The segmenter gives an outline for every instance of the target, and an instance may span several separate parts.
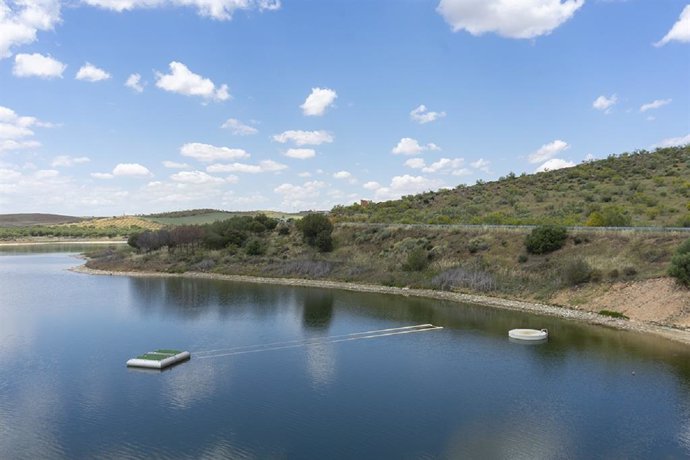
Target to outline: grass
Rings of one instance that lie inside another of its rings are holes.
[[[0,214],[0,227],[22,227],[46,225],[53,225],[78,222],[84,219],[80,217],[62,215],[50,214],[32,213],[30,214]]]
[[[203,225],[239,216],[254,216],[260,214],[264,214],[268,217],[282,220],[293,219],[300,219],[303,215],[299,213],[288,213],[268,211],[235,212],[205,209],[200,210],[193,210],[138,216],[143,220],[166,226],[191,225]]]
[[[163,349],[159,349],[136,357],[136,359],[148,360],[153,361],[161,361],[165,359],[180,353],[182,352],[178,350]]]
[[[605,316],[620,319],[629,319],[629,317],[619,312],[604,309],[599,311],[599,314]]]

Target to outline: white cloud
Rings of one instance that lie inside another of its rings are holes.
[[[405,195],[415,194],[430,190],[437,189],[443,185],[441,181],[420,176],[403,175],[393,177],[389,186],[382,186],[374,190],[376,199],[382,200],[395,199]],[[368,183],[371,188],[375,184]]]
[[[469,164],[472,166],[472,167],[480,171],[487,173],[491,172],[489,171],[490,161],[481,158]]]
[[[334,137],[325,130],[311,131],[289,130],[273,136],[274,140],[280,143],[292,142],[299,146],[304,145],[319,145],[325,143],[333,143]]]
[[[238,10],[245,10],[272,11],[281,8],[281,0],[82,0],[86,3],[90,5],[119,12],[131,10],[138,8],[148,8],[172,6],[195,7],[200,16],[207,17],[217,20],[231,20],[234,12]]]
[[[133,73],[126,79],[125,86],[126,86],[139,93],[143,92],[144,88],[141,79],[141,75],[137,73]]]
[[[661,148],[667,147],[682,146],[690,144],[690,134],[680,137],[668,138],[663,140],[653,147],[654,148],[658,147]]]
[[[312,174],[309,172],[306,171],[298,173],[298,176],[303,178],[307,178],[312,177]]]
[[[333,174],[333,177],[337,179],[347,179],[353,176],[352,175],[350,172],[346,171],[340,171]]]
[[[192,168],[186,163],[182,163],[170,161],[167,160],[163,162],[164,167],[171,169],[188,169]]]
[[[410,118],[415,121],[421,124],[425,124],[446,116],[446,112],[437,112],[429,111],[426,106],[422,104],[410,112]]]
[[[119,163],[113,170],[112,174],[115,176],[131,176],[135,177],[150,176],[151,172],[147,168],[140,164],[136,163]]]
[[[549,34],[562,24],[571,18],[583,4],[585,0],[441,0],[436,10],[452,28],[454,32],[465,30],[475,36],[490,32],[495,33],[505,38],[528,39]]]
[[[549,159],[561,152],[568,149],[571,146],[565,142],[561,140],[556,140],[550,143],[542,145],[537,151],[529,155],[528,159],[530,163],[539,163]]]
[[[37,77],[46,79],[57,78],[62,78],[62,75],[67,66],[59,61],[49,56],[45,56],[37,53],[31,54],[16,54],[12,74],[18,77]]]
[[[332,105],[337,97],[337,94],[334,90],[326,88],[320,88],[313,88],[310,94],[306,99],[304,103],[300,106],[305,116],[320,116],[324,114],[326,109],[331,105]]]
[[[561,159],[554,158],[547,161],[540,166],[535,170],[536,173],[572,167],[575,166],[575,163]]]
[[[20,116],[13,110],[6,107],[0,106],[0,153],[9,151],[13,151],[36,148],[42,145],[37,141],[33,140],[34,132],[29,128],[34,127],[50,127],[54,125],[41,121],[34,117],[28,116]]]
[[[613,106],[618,102],[618,97],[614,94],[609,97],[602,95],[595,100],[592,105],[595,109],[603,111],[608,114]]]
[[[91,173],[90,176],[96,179],[102,180],[106,180],[113,179],[114,175],[110,173],[101,173],[97,172],[95,173]]]
[[[395,147],[390,151],[394,154],[411,155],[416,155],[424,151],[431,150],[441,150],[438,146],[432,143],[429,143],[425,145],[420,145],[416,139],[410,138],[402,138]]]
[[[221,128],[228,129],[230,130],[232,134],[237,135],[244,136],[249,135],[253,135],[258,133],[258,129],[243,123],[239,120],[231,118],[224,122]]]
[[[404,164],[406,166],[415,169],[420,169],[424,167],[425,167],[426,163],[425,162],[422,158],[412,158],[407,160]]]
[[[39,170],[34,173],[34,177],[38,179],[44,179],[53,178],[59,176],[59,171],[55,170]]]
[[[77,80],[81,80],[91,82],[96,82],[106,80],[111,78],[110,74],[104,70],[93,65],[87,62],[79,69],[75,77]]]
[[[275,172],[287,169],[286,165],[270,160],[265,160],[255,164],[248,164],[236,162],[229,164],[212,164],[206,168],[207,171],[213,173],[231,172],[248,173],[256,174],[254,173]]]
[[[438,173],[447,174],[449,173],[458,176],[468,175],[470,171],[463,167],[464,163],[464,159],[460,158],[451,159],[447,158],[443,158],[429,165],[421,158],[413,158],[405,161],[405,166],[415,169],[419,169],[426,173]]]
[[[690,42],[690,5],[686,5],[682,11],[678,20],[669,31],[659,42],[655,43],[656,47],[662,46],[672,41],[676,41],[684,43]]]
[[[0,2],[0,59],[9,57],[12,53],[12,48],[23,45],[32,43],[36,40],[38,31],[49,31],[60,21],[60,10],[61,4],[60,0],[43,0],[41,1],[28,1]]]
[[[90,158],[84,156],[78,157],[74,157],[67,155],[61,155],[54,158],[51,164],[54,167],[70,167],[78,164],[82,164],[90,162]]]
[[[382,187],[381,184],[375,181],[370,181],[363,184],[363,188],[374,191],[381,188]]]
[[[665,99],[661,100],[654,100],[654,101],[650,103],[644,104],[640,107],[640,112],[644,112],[650,110],[657,109],[666,105],[670,104],[672,101],[672,99]],[[690,28],[690,23],[689,26]]]
[[[202,162],[210,162],[220,160],[229,160],[247,158],[250,156],[244,149],[233,149],[226,147],[219,147],[202,143],[187,143],[182,146],[180,150],[181,155],[193,158]]]
[[[169,64],[170,70],[170,74],[164,74],[156,72],[157,81],[156,86],[166,91],[172,92],[188,96],[199,96],[207,100],[224,101],[230,98],[227,85],[223,84],[219,88],[210,80],[192,72],[182,63],[173,61]]]
[[[299,159],[307,159],[315,157],[316,153],[314,149],[298,148],[292,148],[285,151],[285,156],[292,158]]]
[[[295,185],[288,183],[284,183],[274,189],[274,192],[283,196],[283,205],[294,209],[301,209],[314,208],[321,193],[321,190],[329,185],[322,181],[309,181],[301,185]]]
[[[227,182],[223,179],[218,177],[212,176],[202,171],[181,171],[181,172],[171,175],[171,179],[176,182],[195,184],[220,184]]]

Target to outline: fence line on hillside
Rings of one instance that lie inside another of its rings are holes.
[[[407,224],[385,223],[345,222],[338,222],[335,226],[348,227],[373,228],[383,228],[409,230],[412,229],[424,229],[473,230],[478,230],[482,231],[491,230],[526,231],[536,228],[539,225],[504,225],[482,224],[475,225],[471,224]],[[629,232],[636,233],[690,233],[690,228],[682,227],[600,227],[578,226],[564,226],[569,231],[586,233],[589,232],[612,233],[610,232],[621,233]]]

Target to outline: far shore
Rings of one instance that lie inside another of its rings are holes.
[[[27,246],[51,245],[58,244],[90,245],[124,244],[126,244],[127,240],[112,240],[104,239],[102,240],[37,240],[15,241],[0,241],[0,247]]]
[[[272,278],[241,275],[227,275],[199,272],[189,272],[178,274],[156,272],[116,271],[95,270],[83,265],[70,269],[75,272],[93,275],[107,275],[141,277],[174,277],[221,280],[250,283],[310,287],[419,297],[480,305],[489,307],[550,316],[618,329],[652,334],[690,346],[690,331],[678,329],[649,322],[611,318],[593,312],[565,307],[454,292],[419,289],[402,288],[334,281],[287,278]]]

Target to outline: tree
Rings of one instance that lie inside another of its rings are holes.
[[[630,226],[632,222],[630,217],[625,210],[618,206],[607,206],[599,211],[595,211],[590,214],[586,223],[587,226],[600,227],[625,227]]]
[[[317,213],[312,213],[305,216],[297,222],[298,229],[302,232],[304,241],[309,245],[318,249],[322,252],[327,252],[331,251],[333,246],[332,237],[333,225],[330,221],[327,216]]]

